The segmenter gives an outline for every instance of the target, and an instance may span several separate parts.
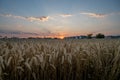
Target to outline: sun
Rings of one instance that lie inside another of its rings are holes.
[[[64,39],[64,36],[59,36],[60,39]]]

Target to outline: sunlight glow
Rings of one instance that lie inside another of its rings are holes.
[[[64,39],[64,36],[60,36],[57,38]]]

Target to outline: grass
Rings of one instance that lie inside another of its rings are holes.
[[[9,40],[0,40],[0,80],[120,80],[120,40],[118,39],[97,39],[69,40],[47,40],[27,39],[11,40],[7,39]]]

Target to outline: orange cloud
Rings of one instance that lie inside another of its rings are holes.
[[[79,14],[83,14],[91,17],[99,18],[103,18],[108,15],[104,14],[92,13],[91,13],[84,12]]]

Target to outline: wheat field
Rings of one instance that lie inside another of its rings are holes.
[[[14,40],[10,39],[2,40],[1,38],[0,43],[0,80],[120,80],[120,40],[118,39],[91,39],[73,40],[58,40],[30,39],[22,39]]]

